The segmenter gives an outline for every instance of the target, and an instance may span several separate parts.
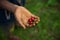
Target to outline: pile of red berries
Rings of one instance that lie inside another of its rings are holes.
[[[36,23],[37,19],[34,17],[32,17],[28,20],[28,24],[32,26],[34,26]]]

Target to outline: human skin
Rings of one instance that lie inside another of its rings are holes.
[[[24,8],[26,7],[16,5],[12,3],[8,2],[10,1],[4,0],[0,0],[0,8],[2,8],[6,9],[11,12],[13,12],[13,14],[14,14],[16,19],[19,24],[20,25],[25,29],[26,29],[28,25],[29,28],[29,26],[27,22],[30,17],[31,19],[31,15],[32,16],[38,19],[37,24],[40,20],[39,17],[34,15],[29,11],[27,10],[29,9]]]

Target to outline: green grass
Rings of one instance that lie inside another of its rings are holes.
[[[25,30],[22,28],[16,28],[14,32],[13,33],[21,38],[21,40],[60,40],[60,9],[58,7],[60,7],[60,5],[57,5],[59,4],[55,1],[52,2],[52,0],[50,1],[44,2],[46,1],[38,0],[27,0],[25,8],[26,7],[30,12],[31,10],[32,14],[39,16],[41,21],[34,27],[30,28],[28,28]],[[2,40],[3,40],[4,37],[1,36],[0,37],[2,37]],[[57,7],[55,6],[56,4],[57,6]],[[53,4],[53,5],[52,6],[52,4]],[[2,32],[1,33],[2,35]]]

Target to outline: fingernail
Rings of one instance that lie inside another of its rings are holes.
[[[38,21],[40,21],[39,19]]]
[[[37,21],[36,24],[38,23]]]
[[[22,27],[25,29],[26,29],[26,27]]]
[[[32,25],[35,26],[35,23]]]

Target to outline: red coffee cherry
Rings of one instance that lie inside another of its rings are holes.
[[[35,17],[31,17],[28,21],[28,23],[30,26],[34,26],[34,24],[33,24],[35,21]]]
[[[35,25],[31,24],[30,27],[31,27]]]
[[[33,24],[32,20],[30,23],[29,21],[29,25]]]
[[[30,20],[29,18],[28,22],[32,22],[31,18]]]
[[[31,20],[34,21],[35,17],[31,17]]]

